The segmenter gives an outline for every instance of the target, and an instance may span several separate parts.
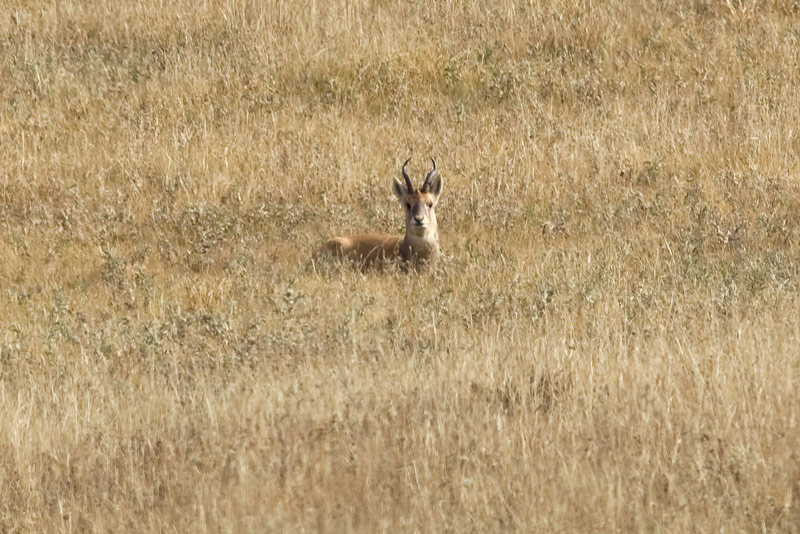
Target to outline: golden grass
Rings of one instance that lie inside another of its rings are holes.
[[[800,531],[800,38],[799,6],[794,1],[562,2],[310,2],[10,1],[0,16],[0,484],[0,532],[183,532]],[[444,257],[433,274],[422,276],[312,268],[312,247],[334,234],[401,231],[402,214],[389,189],[402,161],[411,154],[415,181],[435,156],[446,185],[437,211]]]

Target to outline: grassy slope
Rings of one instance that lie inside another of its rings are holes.
[[[318,2],[303,6],[278,2],[135,2],[12,2],[0,19],[0,516],[0,531],[457,531],[797,530],[800,523],[800,287],[800,21],[792,2],[505,2],[491,9],[479,3]],[[311,269],[309,250],[330,234],[367,230],[400,231],[401,215],[390,194],[391,179],[409,153],[417,181],[436,156],[446,184],[438,212],[444,261],[431,277]]]

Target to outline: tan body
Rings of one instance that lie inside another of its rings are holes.
[[[393,185],[393,191],[406,210],[406,236],[392,236],[376,234],[366,234],[331,238],[317,250],[314,256],[317,261],[326,256],[347,259],[360,268],[380,267],[389,263],[398,263],[401,268],[419,270],[434,265],[439,255],[438,230],[434,209],[442,188],[442,181],[434,164],[434,170],[429,173],[421,189],[414,189],[405,171],[406,162],[403,166],[402,174],[406,183],[405,187],[396,179]]]
[[[320,249],[316,257],[325,255],[347,259],[364,268],[378,267],[389,262],[399,261],[402,266],[408,266],[418,269],[424,266],[432,266],[437,260],[439,253],[438,241],[430,241],[414,239],[409,240],[406,236],[393,236],[372,234],[343,237],[336,237],[328,240]]]

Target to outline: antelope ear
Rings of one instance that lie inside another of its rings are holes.
[[[407,192],[404,186],[400,182],[396,177],[393,181],[392,188],[393,192],[397,198],[401,201],[406,196]]]
[[[429,191],[433,196],[438,198],[441,192],[443,184],[443,181],[437,170],[429,185]]]

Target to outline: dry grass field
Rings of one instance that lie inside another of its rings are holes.
[[[163,0],[9,0],[0,18],[0,532],[800,532],[800,3],[745,0],[477,2]],[[443,258],[432,273],[368,272],[310,263],[311,251],[329,236],[368,231],[401,232],[404,217],[389,187],[407,156],[417,183],[435,156],[445,182],[438,213]]]

